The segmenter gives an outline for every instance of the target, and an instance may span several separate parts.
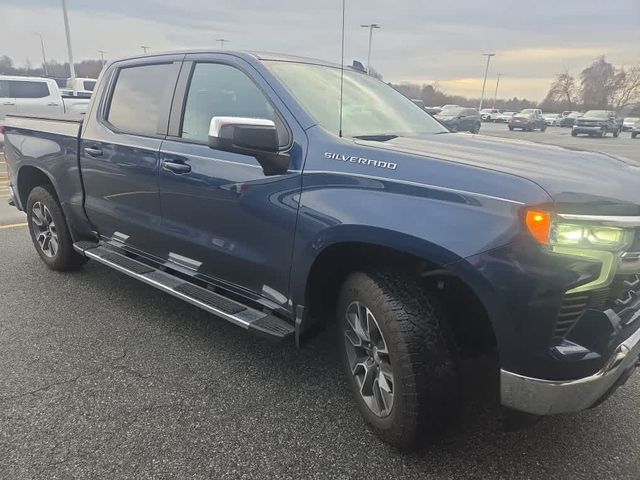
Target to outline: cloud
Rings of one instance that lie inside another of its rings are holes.
[[[640,13],[640,2],[636,0],[605,2],[598,0],[579,0],[547,1],[525,4],[508,0],[443,2],[370,0],[347,0],[345,60],[358,59],[366,62],[368,35],[359,24],[374,22],[381,23],[383,28],[374,32],[372,63],[388,81],[417,80],[436,80],[451,93],[470,95],[482,77],[485,59],[479,54],[488,51],[497,52],[491,63],[490,75],[500,72],[505,75],[502,95],[541,98],[554,74],[566,69],[575,74],[597,55],[605,54],[611,62],[621,65],[640,65],[640,52],[637,47]],[[232,1],[190,0],[171,2],[164,0],[124,0],[92,1],[68,0],[75,59],[98,58],[98,50],[106,50],[109,58],[139,54],[141,45],[150,45],[153,51],[216,46],[216,38],[230,39],[227,48],[274,51],[321,58],[336,62],[340,59],[341,0],[330,0],[323,2],[236,0]],[[45,38],[48,57],[63,61],[66,54],[62,15],[57,1],[53,7],[50,0],[4,0],[0,20],[0,54],[7,54],[22,64],[28,57],[34,65],[40,60],[39,39],[32,33],[38,30]]]

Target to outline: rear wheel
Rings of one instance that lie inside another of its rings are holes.
[[[511,131],[515,130],[514,129],[514,127],[510,126],[507,128]]]
[[[615,130],[613,133],[613,137],[616,138],[618,138],[620,132],[619,130]]]
[[[634,140],[636,138],[638,134],[637,132],[633,132],[631,135],[631,136]]]
[[[342,362],[352,391],[361,414],[369,425],[381,439],[399,448],[410,449],[419,446],[422,435],[441,431],[454,416],[458,402],[458,371],[454,345],[444,313],[436,299],[425,293],[418,283],[400,273],[384,272],[356,272],[347,277],[340,291],[337,312],[339,324],[338,346],[342,354]]]
[[[40,257],[48,267],[54,270],[71,270],[79,268],[87,261],[86,257],[80,255],[73,248],[73,242],[67,226],[65,218],[58,202],[50,187],[44,186],[37,186],[30,192],[27,203],[27,220],[33,243]]]
[[[541,132],[545,132],[547,128],[547,125],[546,124],[541,127]]]
[[[576,137],[577,137],[578,133],[577,135],[577,132],[574,130],[571,131],[571,136]]]

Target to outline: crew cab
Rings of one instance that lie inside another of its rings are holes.
[[[586,112],[583,116],[576,119],[571,132],[572,137],[581,134],[586,134],[590,136],[597,136],[604,137],[608,133],[612,133],[613,137],[617,138],[621,131],[621,124],[617,120],[615,112],[603,110],[591,110]]]
[[[80,114],[86,111],[89,103],[88,98],[81,98],[62,94],[55,80],[46,78],[11,76],[0,75],[0,128],[6,115],[17,114],[39,115],[41,116],[67,114]]]
[[[494,351],[500,402],[507,408],[540,416],[578,411],[597,406],[627,380],[637,366],[640,348],[640,167],[611,156],[479,135],[455,135],[400,93],[367,74],[318,60],[271,54],[206,50],[143,56],[111,62],[102,72],[86,116],[80,120],[8,116],[4,131],[11,202],[27,213],[29,231],[38,255],[52,270],[75,270],[91,259],[185,301],[249,331],[276,340],[292,339],[301,347],[316,333],[333,325],[336,347],[356,405],[368,425],[384,440],[400,448],[414,448],[425,434],[438,432],[456,417],[461,397],[461,359]]]

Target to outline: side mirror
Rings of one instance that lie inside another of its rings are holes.
[[[211,119],[208,137],[209,148],[254,156],[262,166],[265,174],[270,175],[285,173],[289,166],[289,154],[279,152],[279,142],[277,130],[272,120],[257,118],[221,116],[215,116]]]

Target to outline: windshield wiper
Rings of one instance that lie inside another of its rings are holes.
[[[391,134],[375,134],[373,135],[364,135],[354,136],[353,138],[364,140],[373,141],[378,141],[382,142],[391,140],[399,137],[397,136],[399,135]]]

